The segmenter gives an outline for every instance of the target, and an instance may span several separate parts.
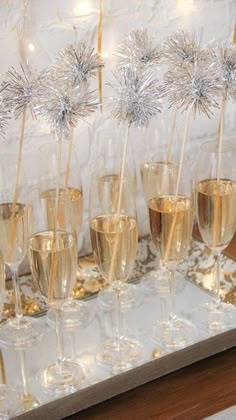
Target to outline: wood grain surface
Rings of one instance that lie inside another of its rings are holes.
[[[70,417],[70,419],[91,420],[145,420],[149,419],[168,420],[199,420],[236,404],[236,348],[233,348],[217,355],[203,360],[185,368],[125,393],[81,412]]]

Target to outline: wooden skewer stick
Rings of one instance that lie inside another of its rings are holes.
[[[181,150],[181,154],[179,166],[178,171],[177,181],[175,193],[175,209],[174,216],[172,220],[170,231],[168,237],[167,244],[164,256],[164,261],[168,260],[170,252],[172,242],[176,223],[178,211],[177,210],[177,199],[179,192],[180,183],[182,171],[183,162],[184,158],[186,142],[187,141],[189,124],[191,108],[190,106],[187,111],[186,120],[185,124],[183,140]]]
[[[73,148],[74,136],[74,131],[72,128],[71,135],[71,136],[68,147],[68,153],[66,165],[65,180],[65,188],[69,187],[68,186],[70,173],[70,168],[72,152]]]
[[[220,122],[219,130],[218,149],[217,171],[216,193],[215,198],[215,208],[213,220],[213,248],[215,248],[219,239],[220,219],[219,221],[220,211],[220,188],[221,170],[222,150],[223,136],[224,122],[225,108],[227,93],[225,92],[222,99],[221,115]]]
[[[60,180],[61,162],[62,146],[62,142],[61,138],[58,142],[57,153],[57,166],[56,187],[55,201],[54,216],[53,238],[52,243],[52,259],[50,272],[49,277],[49,290],[48,292],[49,300],[53,300],[53,297],[55,289],[55,284],[57,268],[57,254],[54,249],[54,245],[56,244],[56,240],[57,224],[59,206],[60,192]]]
[[[234,32],[233,35],[233,43],[236,43],[236,16],[235,18]]]
[[[11,261],[14,244],[15,237],[17,225],[16,211],[16,207],[18,198],[19,190],[19,185],[21,169],[22,155],[22,150],[23,146],[24,136],[26,117],[26,110],[23,111],[22,118],[20,140],[18,150],[17,164],[16,177],[14,193],[13,197],[12,216],[12,222],[10,235],[6,259],[7,262]]]
[[[177,114],[178,110],[177,107],[176,107],[173,114],[171,128],[167,144],[166,160],[165,163],[168,163],[170,160],[170,156],[173,140],[176,124]]]
[[[130,125],[127,125],[125,136],[123,152],[122,159],[120,174],[119,179],[120,184],[119,187],[118,201],[117,210],[117,216],[120,216],[123,192],[124,177],[125,165],[127,153],[127,149],[129,133],[129,129]],[[117,255],[119,243],[119,233],[117,233],[112,255],[110,268],[108,276],[108,280],[111,281],[114,274],[115,266]]]
[[[118,215],[120,215],[121,209],[122,198],[123,190],[123,185],[124,177],[125,165],[127,153],[127,149],[129,133],[129,126],[128,124],[125,135],[125,139],[123,151],[121,168],[120,175],[120,182],[119,189],[118,200],[117,211]]]
[[[4,361],[1,349],[0,351],[0,370],[1,372],[2,384],[6,384],[7,383],[6,376],[6,372],[5,368]]]
[[[225,108],[226,102],[227,92],[225,92],[222,99],[221,115],[220,124],[219,136],[218,149],[219,155],[218,153],[217,171],[217,183],[219,183],[220,179],[221,167],[221,163],[222,145],[223,136],[224,122]]]
[[[98,41],[97,46],[99,63],[100,65],[98,69],[98,81],[99,101],[99,105],[100,111],[102,114],[103,110],[103,101],[102,82],[102,43],[103,25],[104,5],[104,4],[103,0],[100,0],[100,9],[98,27]]]
[[[218,140],[218,145],[220,141],[221,122],[222,118],[222,112],[225,113],[225,102],[223,105],[223,101],[227,100],[226,99],[226,97],[223,97],[221,110],[219,123],[218,128],[217,136]],[[232,41],[235,45],[236,41],[236,17],[235,19],[234,29],[233,36],[233,41]]]

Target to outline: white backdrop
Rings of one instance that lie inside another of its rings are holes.
[[[0,0],[0,74],[4,73],[12,64],[18,69],[20,58],[20,49],[19,34],[24,25],[26,36],[26,50],[29,61],[36,70],[53,63],[56,53],[67,44],[79,39],[84,39],[96,47],[97,41],[97,28],[99,13],[99,0]],[[203,31],[203,43],[213,39],[219,41],[232,40],[236,13],[236,0],[104,0],[103,56],[106,66],[104,70],[104,79],[108,80],[110,68],[115,65],[114,55],[116,47],[132,29],[146,28],[158,34],[159,38],[163,39],[172,32],[178,29],[194,30],[198,32]],[[84,187],[85,201],[83,232],[83,250],[87,251],[89,247],[87,212],[87,193],[92,164],[91,159],[95,138],[94,133],[101,123],[101,119],[97,113],[90,121],[91,126],[81,125],[76,131],[76,147],[81,167]],[[205,116],[191,122],[190,131],[190,139],[191,149],[195,150],[204,139],[216,132],[218,121],[218,111],[210,121]],[[40,145],[49,139],[53,141],[46,127],[28,118],[26,133],[26,148],[28,153],[32,150],[37,152]],[[16,149],[19,134],[20,120],[10,124],[6,140],[0,143],[0,150]],[[146,209],[139,177],[139,185],[137,198],[140,234],[146,233],[148,229]],[[139,157],[154,139],[153,130],[149,128],[144,145],[136,134],[131,134],[138,168],[139,164]],[[229,103],[227,107],[226,125],[225,134],[234,136],[235,104]],[[164,108],[163,116],[151,126],[161,126],[163,117],[169,123],[171,112]],[[182,116],[178,123],[178,134],[181,138]],[[32,177],[36,176],[33,170],[29,173]],[[25,11],[28,15],[23,18]],[[107,111],[105,98],[105,111]]]

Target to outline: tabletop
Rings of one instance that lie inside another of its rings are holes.
[[[225,409],[236,404],[236,348],[233,348],[203,360],[192,365],[155,380],[132,390],[96,405],[70,417],[71,420],[79,418],[81,420],[145,420],[149,419],[172,420],[199,420]],[[236,234],[226,252],[236,258]]]

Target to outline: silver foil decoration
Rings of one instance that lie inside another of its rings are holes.
[[[82,90],[78,87],[74,89],[69,89],[65,91],[63,88],[49,80],[43,87],[38,97],[38,104],[35,108],[36,114],[44,117],[50,127],[51,131],[57,138],[57,139],[70,140],[71,130],[77,126],[79,120],[84,120],[93,112],[97,109],[98,103],[97,99],[94,95],[95,91],[89,92],[84,89]]]
[[[65,86],[76,87],[82,82],[86,82],[90,77],[95,77],[97,73],[98,68],[104,65],[99,61],[98,55],[95,51],[95,49],[85,44],[85,42],[76,42],[78,43],[71,44],[64,48],[59,52],[57,57],[57,61],[54,67],[56,76],[59,81],[59,83],[63,83]]]
[[[10,119],[10,112],[7,108],[2,101],[2,94],[3,90],[7,87],[4,84],[0,86],[0,137],[4,139],[5,137],[5,132],[8,122]]]
[[[28,105],[33,113],[33,102],[36,95],[45,76],[45,73],[43,72],[36,76],[30,69],[29,67],[25,67],[20,63],[21,71],[22,72],[18,72],[13,66],[6,72],[3,84],[4,88],[2,95],[2,99],[3,103],[6,108],[10,109],[16,119],[25,111]]]
[[[164,78],[166,94],[168,97],[170,102],[170,106],[175,106],[178,108],[182,108],[183,111],[189,109],[187,108],[192,107],[194,118],[197,113],[203,113],[209,117],[213,114],[211,110],[212,107],[219,108],[218,100],[221,96],[222,88],[222,83],[215,71],[213,65],[206,67],[199,63],[195,65],[193,69],[183,68],[177,67],[167,72]]]
[[[226,92],[230,96],[234,99],[236,99],[236,44],[231,44],[227,45],[223,44],[212,48],[211,53],[221,80],[222,78],[223,87]]]
[[[145,68],[149,68],[158,65],[162,56],[162,49],[160,45],[157,41],[155,36],[149,36],[147,29],[142,29],[140,30],[135,30],[130,33],[127,39],[124,40],[117,49],[117,54],[119,66],[133,65],[138,68],[144,69]]]
[[[156,117],[159,112],[161,112],[162,107],[161,102],[161,90],[160,90],[157,77],[153,74],[149,72],[138,72],[136,68],[129,66],[118,70],[114,75],[116,83],[109,83],[116,95],[112,98],[114,106],[112,112],[114,118],[118,119],[119,122],[123,121],[127,121],[129,125],[133,124],[136,126],[147,126],[151,118]]]
[[[5,109],[3,104],[0,98],[0,136],[1,138],[5,138],[5,132],[8,122],[10,118],[9,111],[8,111]]]
[[[179,30],[171,35],[164,43],[163,54],[164,60],[167,64],[176,66],[177,65],[183,66],[184,65],[193,65],[199,58],[200,45],[194,33],[189,33],[183,30]],[[203,55],[200,56],[203,58]]]

